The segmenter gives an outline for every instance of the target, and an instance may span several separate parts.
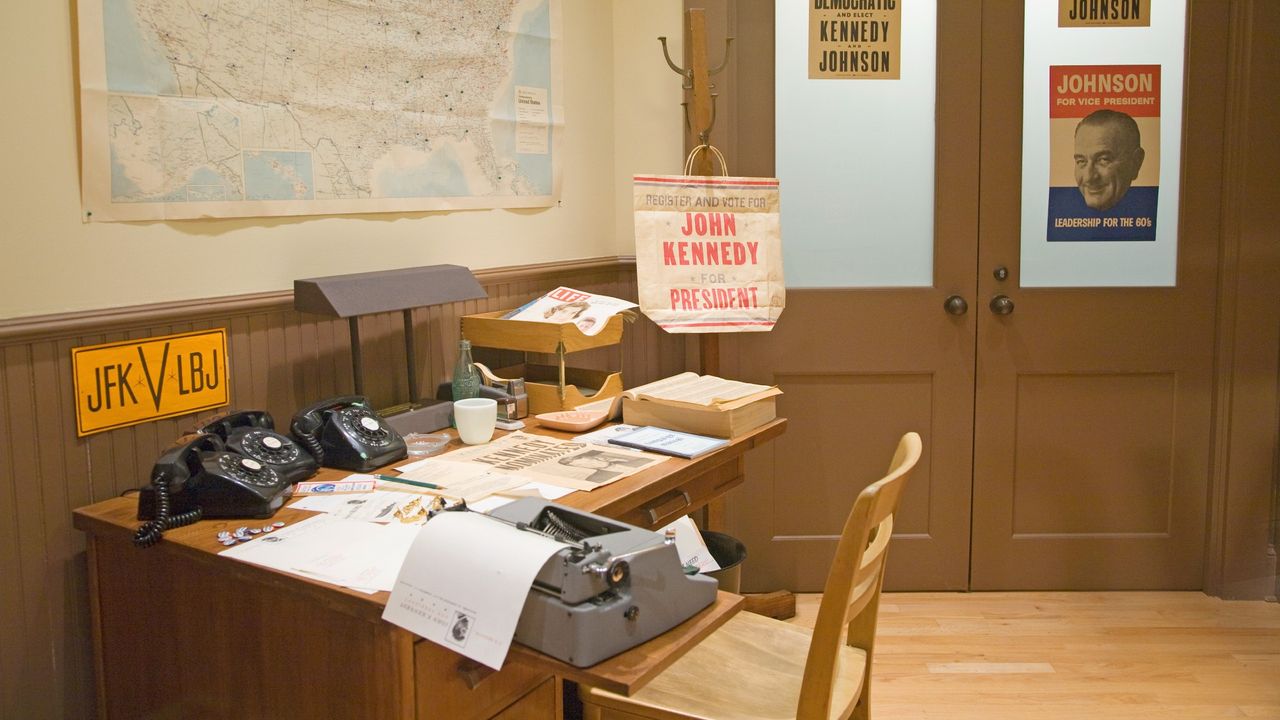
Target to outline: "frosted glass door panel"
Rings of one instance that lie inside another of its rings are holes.
[[[781,217],[786,283],[788,287],[928,287],[933,283],[936,50],[936,2],[929,0],[902,1],[900,79],[809,79],[810,2],[777,3],[776,28],[776,170],[781,186]]]
[[[1020,283],[1024,287],[1155,287],[1176,285],[1176,273],[1186,0],[1143,3],[1150,11],[1149,26],[1119,27],[1059,27],[1058,2],[1031,0],[1025,3],[1022,213]]]

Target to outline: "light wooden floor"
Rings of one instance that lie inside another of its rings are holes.
[[[1192,720],[1202,718],[1280,718],[1280,604],[1224,601],[1193,592],[887,593],[882,597],[873,669],[872,720],[946,719],[951,720],[1095,720]],[[820,595],[799,595],[795,623],[812,626]]]

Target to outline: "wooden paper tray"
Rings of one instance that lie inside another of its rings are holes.
[[[578,368],[566,368],[564,385],[560,386],[557,366],[528,364],[506,367],[494,372],[502,377],[523,377],[529,401],[529,415],[536,415],[542,413],[573,409],[583,404],[620,395],[624,388],[621,371],[607,371]]]
[[[565,353],[613,345],[621,342],[624,319],[621,314],[611,316],[601,332],[593,336],[584,335],[573,322],[561,324],[501,319],[507,310],[461,316],[461,335],[474,346],[540,353],[557,353],[562,348]]]

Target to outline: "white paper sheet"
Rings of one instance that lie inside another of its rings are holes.
[[[721,567],[711,554],[699,530],[690,516],[684,516],[656,531],[663,535],[668,528],[675,530],[675,542],[681,563],[685,565],[694,565],[702,572],[720,571]]]
[[[522,497],[539,497],[549,500],[556,500],[577,491],[573,489],[543,483],[531,482],[507,491],[504,491],[506,495]]]
[[[496,508],[501,507],[515,501],[515,498],[494,495],[472,503],[468,503],[468,508],[474,511],[487,514],[492,512]]]
[[[404,556],[420,528],[416,526],[388,526],[341,518],[329,513],[314,516],[222,551],[220,555],[257,565],[367,592],[390,589]]]
[[[297,571],[327,582],[371,592],[392,590],[402,564],[421,526],[392,523],[385,525],[374,525],[375,531],[348,535],[346,543],[317,554],[294,565]]]
[[[534,533],[520,531],[506,524],[475,512],[440,513],[426,524],[411,546],[382,618],[496,670],[501,669],[534,577],[550,556],[565,545]]]
[[[440,458],[428,458],[405,467],[412,468],[403,471],[400,477],[411,480],[429,482],[440,486],[440,493],[452,497],[460,497],[470,502],[510,489],[522,484],[527,481],[512,474],[495,471],[487,466],[478,464],[452,461]]]
[[[610,438],[638,429],[638,426],[625,424],[618,424],[609,426],[587,433],[578,435],[574,439],[578,442],[610,447],[616,447],[609,443]]]
[[[419,511],[419,506],[431,502],[431,496],[418,493],[380,490],[370,493],[331,495],[310,495],[291,503],[288,507],[326,513],[347,519],[378,523],[405,522],[402,516],[411,518],[411,523],[421,524],[425,519],[425,511]],[[412,511],[405,511],[412,503],[416,503]]]

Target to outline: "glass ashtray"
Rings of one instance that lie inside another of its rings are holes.
[[[450,435],[443,433],[432,433],[428,434],[418,433],[411,433],[404,436],[408,455],[414,457],[426,457],[442,452],[451,440]]]

